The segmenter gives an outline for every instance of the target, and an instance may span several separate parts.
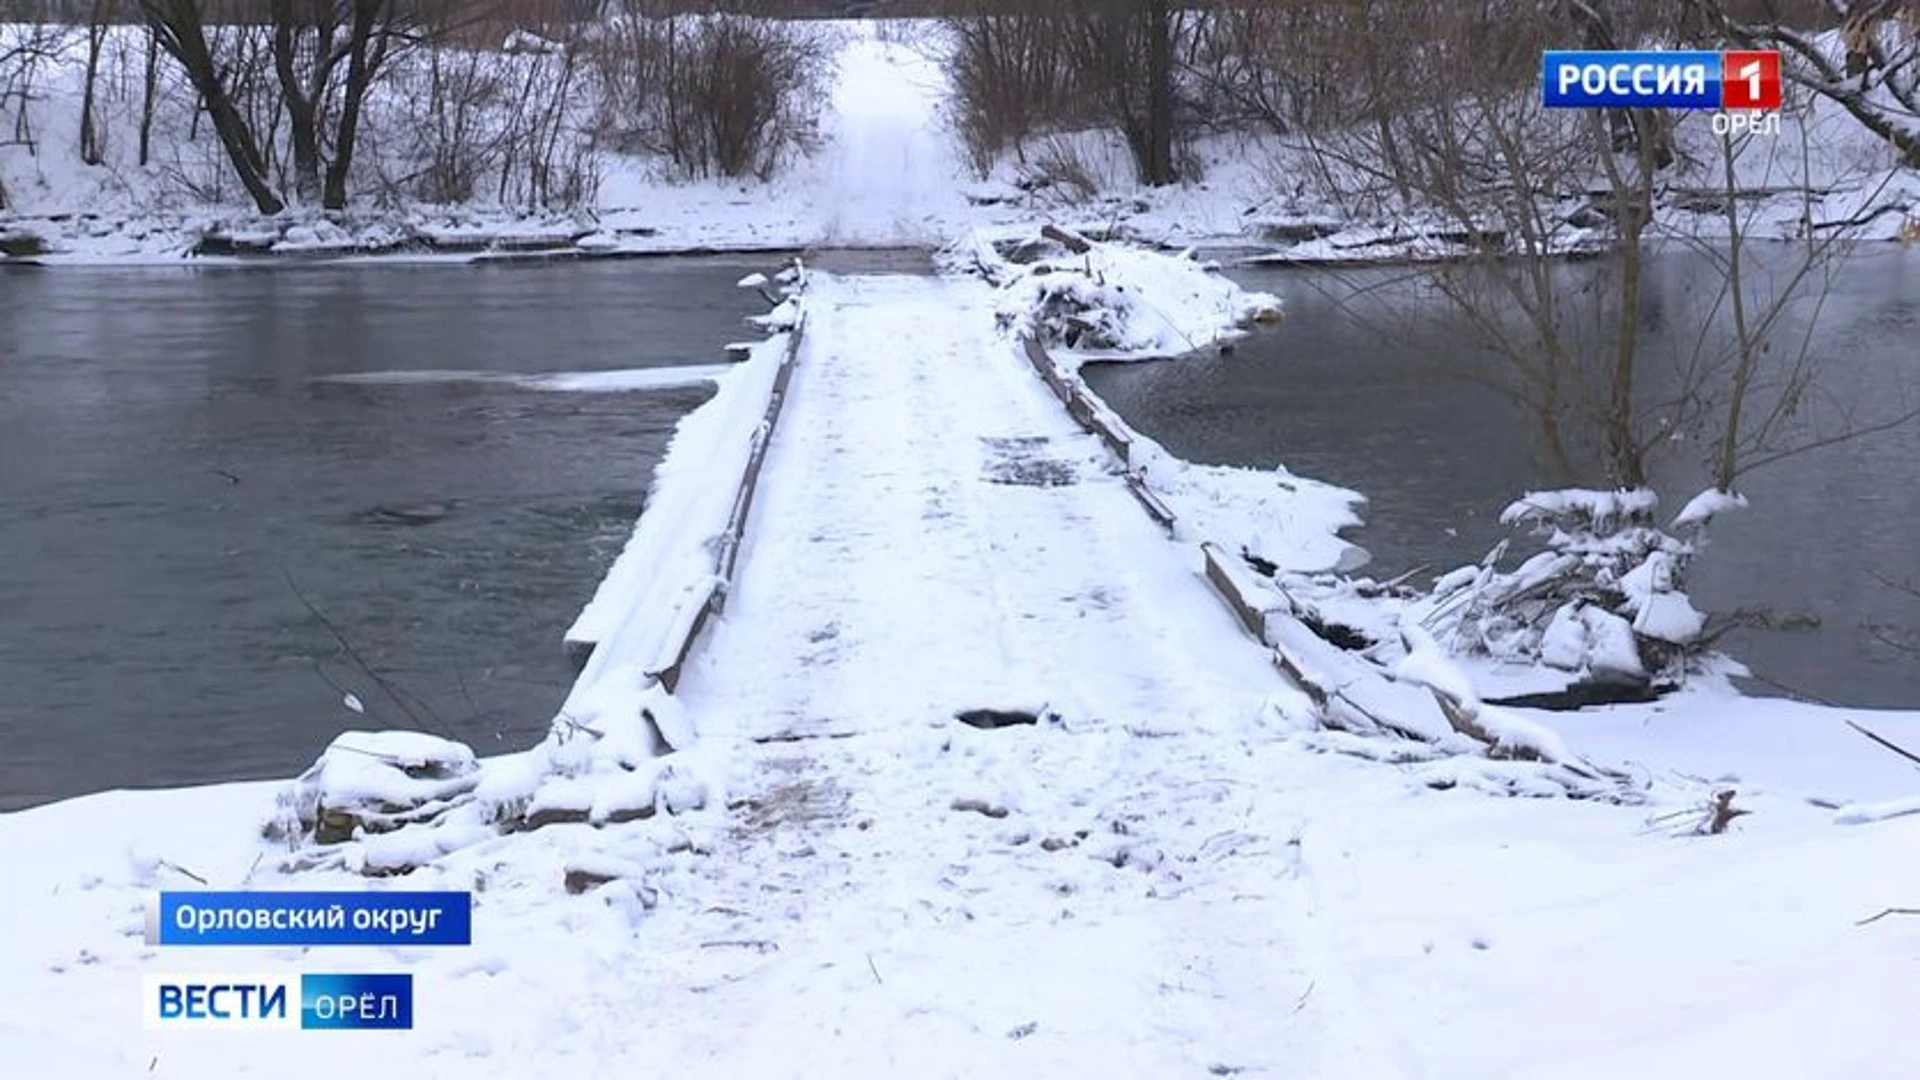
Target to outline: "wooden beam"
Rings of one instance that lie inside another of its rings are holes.
[[[1203,542],[1201,548],[1205,561],[1207,578],[1245,628],[1259,641],[1266,643],[1266,616],[1241,590],[1231,570],[1225,563],[1217,547],[1211,542]]]

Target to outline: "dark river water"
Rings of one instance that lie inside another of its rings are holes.
[[[524,746],[545,730],[572,677],[560,638],[629,533],[674,422],[711,392],[705,388],[603,393],[555,392],[494,380],[336,381],[335,376],[423,369],[509,374],[719,363],[725,342],[754,336],[739,320],[765,306],[733,283],[766,260],[674,260],[519,267],[385,266],[0,273],[0,810],[104,788],[293,775],[345,727],[416,725],[464,739],[483,753]],[[364,670],[375,669],[408,701],[403,710]],[[362,717],[342,704],[349,692],[366,708]]]
[[[1495,519],[1523,491],[1552,485],[1530,412],[1491,387],[1504,363],[1454,304],[1402,268],[1347,271],[1236,267],[1230,275],[1248,287],[1276,292],[1287,302],[1284,322],[1241,342],[1231,354],[1160,363],[1092,366],[1088,382],[1133,424],[1181,457],[1211,463],[1274,467],[1354,488],[1368,497],[1367,524],[1354,538],[1375,556],[1367,572],[1381,578],[1426,564],[1440,571],[1479,560],[1506,532]],[[1692,596],[1704,611],[1758,608],[1819,618],[1816,629],[1736,631],[1723,647],[1771,682],[1754,690],[1803,694],[1850,705],[1920,707],[1920,602],[1876,580],[1920,582],[1920,422],[1758,468],[1739,482],[1753,508],[1718,522],[1694,568]],[[1784,314],[1769,354],[1769,371],[1803,351],[1821,370],[1793,432],[1798,442],[1892,418],[1920,404],[1920,250],[1861,247],[1816,276]],[[1672,391],[1692,358],[1711,357],[1726,320],[1707,255],[1672,251],[1653,260],[1639,336],[1650,405]],[[1668,439],[1653,470],[1668,516],[1705,485],[1704,446]],[[1762,303],[1781,288],[1788,256],[1769,250],[1754,287]],[[1610,271],[1600,264],[1566,274],[1572,312],[1589,275]],[[1516,537],[1516,553],[1537,550]]]

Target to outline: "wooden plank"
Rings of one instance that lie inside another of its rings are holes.
[[[1061,374],[1057,366],[1041,344],[1032,336],[1022,336],[1021,341],[1022,347],[1030,363],[1062,402],[1070,402],[1072,398],[1072,390]]]
[[[686,661],[710,618],[722,613],[733,582],[739,553],[765,458],[786,397],[796,363],[805,320],[803,311],[801,320],[790,330],[786,350],[775,376],[762,422],[756,429],[750,451],[715,561],[716,578],[674,651],[673,658],[656,674],[669,693],[675,692]]]
[[[1103,401],[1083,390],[1086,398],[1086,406],[1092,427],[1110,449],[1126,465],[1131,465],[1131,436],[1126,433],[1124,423],[1106,407]]]
[[[1206,566],[1206,576],[1245,628],[1259,641],[1266,644],[1265,625],[1266,617],[1264,612],[1252,603],[1241,589],[1233,573],[1223,560],[1217,547],[1212,542],[1204,542],[1201,546]]]
[[[755,432],[754,441],[716,561],[716,572],[722,584],[710,595],[708,606],[714,614],[722,613],[735,573],[738,556],[767,452],[782,412],[796,364],[804,316],[790,331],[786,350],[776,374],[762,423]]]
[[[1071,252],[1077,254],[1088,254],[1092,249],[1092,244],[1085,238],[1075,233],[1047,223],[1040,229],[1042,236],[1063,245]]]
[[[1130,471],[1124,475],[1128,488],[1156,522],[1170,530],[1174,527],[1176,518],[1170,508],[1147,486],[1143,477],[1137,473]]]
[[[1107,423],[1096,400],[1076,386],[1071,392],[1067,403],[1068,411],[1085,429],[1097,437],[1119,458],[1123,465],[1130,461],[1130,441]]]
[[[709,617],[714,611],[713,601],[722,591],[717,584],[710,593],[707,601],[700,605],[685,635],[679,644],[670,663],[656,673],[662,685],[670,694],[677,689],[686,662]]]

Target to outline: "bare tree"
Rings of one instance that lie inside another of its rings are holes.
[[[1920,113],[1920,5],[1911,0],[1821,0],[1823,19],[1811,26],[1796,23],[1786,4],[1774,0],[1738,5],[1722,0],[1687,0],[1688,8],[1721,36],[1747,47],[1780,49],[1785,55],[1784,78],[1844,108],[1854,119],[1894,148],[1909,168],[1920,168],[1920,126],[1913,122]],[[1836,25],[1840,28],[1838,48],[1830,31]]]
[[[321,201],[321,113],[327,102],[334,70],[344,55],[337,42],[341,19],[341,4],[333,0],[271,0],[270,8],[274,29],[273,50],[275,67],[289,121],[296,198],[311,205]]]
[[[153,125],[158,102],[159,80],[159,41],[157,33],[150,26],[146,28],[142,83],[142,91],[138,140],[138,165],[144,169],[151,161]]]
[[[957,128],[975,171],[986,176],[1001,153],[1010,150],[1023,161],[1025,141],[1077,107],[1055,17],[980,13],[948,20],[955,42],[948,70],[958,105]]]
[[[79,128],[79,149],[81,158],[87,165],[99,165],[103,158],[102,136],[96,110],[96,93],[103,49],[109,29],[117,13],[115,0],[94,0],[90,7],[87,28],[87,52],[83,82],[82,107]]]
[[[1065,47],[1071,60],[1076,89],[1093,101],[1105,118],[1123,134],[1133,155],[1139,180],[1148,186],[1164,186],[1182,179],[1176,163],[1176,100],[1173,63],[1177,40],[1190,31],[1189,13],[1173,9],[1165,0],[1063,0],[1066,26]]]
[[[261,214],[277,214],[286,206],[273,187],[267,158],[253,124],[243,113],[233,94],[227,70],[216,60],[208,38],[201,0],[139,0],[140,10],[160,48],[177,62],[199,97],[235,174]]]
[[[339,119],[334,141],[334,156],[327,169],[322,204],[329,209],[343,209],[347,202],[348,177],[352,166],[364,107],[367,95],[401,35],[402,20],[397,9],[397,0],[352,0],[345,47],[347,74],[339,108]]]
[[[43,70],[58,60],[63,50],[66,36],[63,28],[42,23],[0,24],[0,111],[13,108],[11,133],[0,140],[24,146],[29,154],[37,152],[30,105],[38,96],[38,80]]]
[[[824,91],[829,43],[808,24],[723,13],[703,16],[634,16],[616,23],[595,49],[595,63],[605,96],[602,123],[614,144],[662,155],[684,176],[769,176],[785,153],[808,146]]]
[[[606,91],[587,94],[586,28],[557,3],[546,2],[482,7],[445,6],[424,11],[412,35],[437,47],[402,50],[392,58],[381,88],[383,123],[364,138],[388,195],[440,203],[464,202],[488,194],[499,202],[545,207],[577,205],[591,198],[597,188],[595,103]],[[461,47],[467,41],[495,42],[496,50]],[[650,71],[636,80],[647,89],[655,83]],[[596,48],[595,71],[604,51]]]

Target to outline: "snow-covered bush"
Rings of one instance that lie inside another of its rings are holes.
[[[1591,491],[1574,489],[1531,493],[1502,512],[1502,524],[1530,528],[1546,548],[1509,571],[1497,567],[1508,546],[1504,540],[1479,566],[1462,568],[1439,578],[1428,596],[1410,608],[1407,618],[1426,627],[1451,651],[1555,667],[1603,681],[1643,686],[1679,675],[1704,646],[1705,619],[1686,595],[1686,573],[1696,546],[1656,527],[1657,496],[1650,490]]]
[[[479,782],[479,764],[467,746],[423,733],[407,731],[348,731],[339,735],[281,799],[283,818],[273,830],[288,837],[308,834],[319,844],[339,843],[360,836],[390,832],[412,822],[431,820],[473,791]]]

